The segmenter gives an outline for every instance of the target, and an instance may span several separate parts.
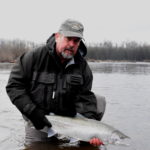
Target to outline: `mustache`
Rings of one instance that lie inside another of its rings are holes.
[[[68,47],[70,48],[66,48],[64,49],[72,52],[73,51],[73,47]]]

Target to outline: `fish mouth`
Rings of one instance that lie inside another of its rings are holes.
[[[112,132],[111,137],[109,143],[115,145],[129,146],[130,145],[130,141],[132,141],[129,139],[131,138],[121,132],[117,130],[116,130]]]
[[[116,135],[121,139],[122,139],[131,138],[129,137],[118,130],[115,130],[112,134],[112,135]]]

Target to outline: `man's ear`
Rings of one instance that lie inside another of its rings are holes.
[[[55,33],[55,41],[57,41],[57,40],[60,36],[60,34],[59,33]]]

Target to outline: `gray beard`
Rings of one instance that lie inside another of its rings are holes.
[[[61,56],[65,59],[72,59],[73,57],[73,55],[68,55],[64,52],[61,52]]]

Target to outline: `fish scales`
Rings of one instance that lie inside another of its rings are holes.
[[[51,116],[46,116],[48,120],[52,123],[52,129],[59,134],[69,137],[77,139],[81,141],[86,141],[88,142],[91,138],[95,137],[99,138],[106,144],[113,144],[117,143],[118,145],[118,141],[122,139],[128,138],[130,138],[120,131],[109,125],[96,120],[78,117],[68,117],[53,115],[49,115]]]

